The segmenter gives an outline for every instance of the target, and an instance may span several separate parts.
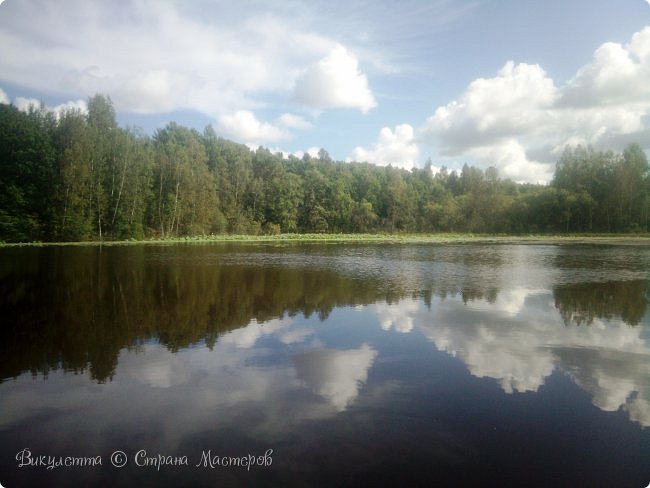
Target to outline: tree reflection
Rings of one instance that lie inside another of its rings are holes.
[[[0,265],[0,308],[3,318],[0,336],[4,361],[0,367],[0,381],[28,371],[38,375],[59,368],[74,372],[89,371],[93,379],[107,382],[114,374],[120,350],[158,341],[172,351],[203,342],[211,348],[227,331],[288,316],[315,315],[324,320],[337,307],[383,303],[389,306],[407,298],[422,300],[430,308],[434,297],[459,297],[463,303],[484,301],[492,305],[506,307],[511,316],[524,305],[519,284],[546,276],[546,263],[530,265],[538,250],[525,248],[513,250],[452,247],[352,247],[321,246],[281,248],[270,246],[139,246],[127,247],[60,247],[3,249]],[[622,281],[602,283],[570,284],[554,287],[555,305],[565,322],[590,323],[596,318],[618,317],[630,324],[638,324],[648,308],[647,280]],[[405,318],[395,317],[382,323],[385,328],[406,331],[413,327]],[[508,252],[513,255],[520,274],[513,274]],[[509,283],[506,292],[498,291],[503,281]],[[538,286],[547,291],[550,287],[540,280]],[[556,265],[569,268],[566,258]]]
[[[576,283],[559,286],[554,288],[553,293],[555,304],[565,324],[590,325],[596,319],[610,319],[618,317],[628,324],[637,325],[643,318],[648,307],[648,282],[644,280],[633,280],[631,281],[616,281],[589,283]]]
[[[254,253],[250,255],[250,262],[221,262],[225,252],[208,254],[205,248],[185,248],[186,259],[168,259],[163,250],[158,256],[151,248],[136,246],[127,248],[55,248],[7,250],[9,255],[0,268],[0,308],[3,312],[3,325],[0,331],[4,359],[0,371],[0,378],[14,377],[25,371],[45,374],[57,368],[78,372],[88,369],[93,379],[103,382],[112,378],[120,348],[134,348],[147,341],[158,341],[173,351],[204,341],[210,348],[225,332],[248,325],[253,320],[262,323],[275,318],[301,313],[308,317],[315,313],[323,321],[335,307],[373,303],[379,300],[397,300],[407,293],[393,282],[390,287],[379,279],[355,277],[332,269],[304,266],[285,267],[258,262]],[[212,260],[205,264],[206,255]]]

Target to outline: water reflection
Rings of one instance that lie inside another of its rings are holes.
[[[404,333],[411,332],[414,326],[413,315],[419,308],[419,300],[411,299],[413,300],[405,300],[396,304],[390,304],[386,302],[378,302],[372,307],[376,314],[379,318],[382,329],[386,331],[393,329],[399,332]]]
[[[0,269],[0,304],[5,322],[0,332],[4,358],[0,378],[14,377],[25,371],[47,373],[58,368],[79,372],[89,369],[91,377],[101,382],[113,378],[120,352],[153,339],[174,352],[201,342],[212,348],[219,341],[250,349],[261,337],[275,335],[285,345],[304,342],[314,334],[309,328],[289,329],[293,315],[300,314],[325,320],[336,307],[372,305],[383,329],[405,333],[414,330],[415,319],[422,316],[421,300],[432,309],[432,315],[419,319],[419,325],[439,349],[462,358],[475,375],[499,378],[505,391],[536,391],[558,362],[553,347],[625,347],[640,339],[644,329],[631,330],[622,324],[636,325],[643,322],[648,306],[648,281],[637,277],[647,271],[637,268],[648,261],[645,253],[635,248],[624,248],[612,253],[602,249],[579,249],[530,246],[506,246],[475,248],[458,246],[356,247],[261,248],[197,247],[175,248],[57,248],[5,251]],[[589,324],[592,330],[583,332],[557,327],[557,312],[566,326]],[[592,279],[615,275],[638,279],[611,281]]]
[[[377,351],[364,343],[360,348],[343,350],[323,349],[316,349],[297,355],[292,358],[299,378],[305,382],[310,388],[328,400],[337,411],[343,411],[359,395],[359,389],[367,379],[369,370],[377,355]]]
[[[555,309],[566,310],[559,297],[572,299],[571,287],[563,287],[562,292],[516,288],[500,294],[495,301],[479,300],[467,303],[457,299],[440,299],[427,308],[415,300],[405,300],[388,309],[381,303],[371,307],[383,328],[396,317],[432,341],[437,349],[460,359],[475,377],[495,379],[505,393],[536,392],[556,369],[568,375],[580,386],[591,394],[594,405],[605,411],[627,410],[631,419],[650,427],[650,338],[647,319],[643,327],[633,327],[625,321],[627,308],[621,309],[618,317],[612,317],[613,309],[604,317],[592,317],[589,327],[580,327],[581,322],[566,322],[561,326]],[[646,282],[636,281],[623,286],[603,286],[612,293],[619,290],[623,295],[634,289],[634,296],[644,296]],[[593,308],[602,306],[597,292],[579,296],[594,296]],[[627,303],[628,297],[613,295],[611,301],[621,300]],[[639,324],[642,317],[636,316],[635,324]]]
[[[3,361],[0,367],[0,432],[7,441],[0,448],[0,467],[27,445],[34,453],[70,449],[81,438],[90,454],[148,447],[182,455],[206,448],[234,454],[276,447],[283,455],[273,467],[290,478],[272,478],[267,484],[334,485],[356,465],[357,481],[403,472],[403,456],[396,456],[395,445],[405,450],[414,470],[448,473],[442,484],[479,468],[473,481],[482,480],[487,465],[502,467],[514,455],[527,470],[538,461],[543,446],[562,443],[547,434],[560,424],[572,442],[581,443],[586,430],[602,437],[599,446],[643,447],[650,422],[650,322],[648,314],[648,250],[543,246],[248,246],[135,247],[131,248],[77,248],[7,249],[0,255],[0,305],[4,318],[0,333]],[[227,473],[205,478],[201,484],[247,484],[251,481]],[[37,471],[13,473],[14,480],[36,485]],[[404,479],[429,485],[431,472],[419,479],[409,471]],[[111,485],[116,480],[89,476],[88,483]],[[544,413],[549,405],[564,405],[557,416]],[[155,484],[178,482],[163,472]],[[571,422],[564,419],[575,408]]]
[[[0,332],[4,358],[0,371],[0,379],[16,376],[26,370],[45,374],[56,368],[80,372],[88,368],[93,378],[99,381],[111,380],[117,365],[119,351],[153,338],[173,351],[204,341],[210,348],[224,333],[249,325],[252,319],[259,323],[301,313],[308,317],[315,314],[323,321],[335,307],[361,303],[370,303],[382,298],[403,296],[403,292],[369,277],[348,276],[332,268],[284,266],[270,260],[268,253],[254,253],[234,261],[227,249],[184,248],[179,257],[174,249],[128,248],[84,248],[6,249],[0,264],[0,303],[4,324]]]
[[[618,317],[630,325],[638,325],[645,315],[648,307],[648,293],[647,280],[633,280],[631,281],[614,281],[587,283],[568,284],[555,287],[553,291],[556,306],[566,324],[570,323],[590,325],[597,319],[610,319]]]
[[[98,248],[94,247],[60,248],[3,249],[0,258],[0,304],[4,324],[0,332],[5,360],[0,367],[0,380],[28,371],[45,374],[56,368],[79,372],[89,369],[91,377],[99,381],[111,380],[117,365],[119,351],[154,338],[174,352],[202,341],[210,347],[227,332],[247,326],[253,320],[259,323],[301,313],[308,317],[315,315],[324,321],[336,307],[383,302],[388,304],[408,296],[418,296],[430,301],[433,296],[462,296],[464,301],[485,297],[494,300],[503,281],[522,280],[524,275],[513,276],[511,271],[548,255],[548,250],[498,248],[476,249],[469,253],[464,246],[318,246],[279,248],[268,246],[225,246],[216,246]],[[544,279],[546,269],[540,266],[534,277]]]
[[[250,348],[254,346],[259,339],[265,336],[276,335],[286,345],[301,342],[313,334],[312,330],[303,328],[295,330],[288,330],[293,321],[289,318],[275,319],[265,322],[259,322],[254,318],[249,325],[245,327],[231,331],[221,336],[220,342],[227,344],[233,344],[240,348]]]
[[[34,388],[31,379],[22,377],[6,386],[0,404],[2,411],[8,413],[0,418],[0,429],[24,424],[38,417],[40,431],[69,438],[82,438],[88,449],[105,453],[116,448],[116,439],[146,437],[146,445],[175,450],[189,437],[201,435],[204,431],[222,432],[246,419],[246,437],[258,434],[272,435],[307,419],[322,418],[332,414],[332,410],[318,398],[306,398],[294,403],[284,400],[289,392],[302,390],[303,386],[291,364],[258,364],[258,360],[271,352],[236,349],[232,346],[219,346],[218,352],[205,348],[187,349],[173,354],[160,345],[148,344],[141,347],[137,355],[125,349],[120,354],[114,382],[88,388],[85,375],[66,376],[60,371],[51,373],[44,388]],[[52,442],[50,437],[27,435],[30,448],[41,451]],[[80,416],[80,410],[89,414]]]

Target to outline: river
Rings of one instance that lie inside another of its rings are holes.
[[[214,243],[117,246],[55,246],[0,249],[0,310],[2,314],[0,380],[0,482],[5,486],[137,486],[646,486],[650,481],[650,247],[634,245],[450,244],[276,244]]]

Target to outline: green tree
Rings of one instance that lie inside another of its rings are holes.
[[[157,195],[156,208],[156,222],[162,236],[204,234],[213,232],[218,222],[216,199],[216,190],[212,173],[208,169],[206,151],[199,134],[171,122],[163,129],[158,130],[154,138],[155,152],[154,178]]]
[[[0,103],[0,240],[12,241],[38,240],[51,238],[53,214],[52,199],[55,192],[55,152],[52,144],[53,118],[43,107],[37,108],[32,107],[26,114],[11,106]]]

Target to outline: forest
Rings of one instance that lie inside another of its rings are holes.
[[[461,173],[444,168],[433,174],[430,160],[425,167],[409,171],[391,166],[382,167],[367,163],[334,161],[323,148],[316,157],[284,157],[260,146],[256,151],[218,136],[210,125],[202,133],[171,122],[150,136],[137,129],[119,127],[111,99],[103,94],[88,99],[88,111],[70,110],[54,114],[42,107],[23,112],[11,105],[0,104],[0,242],[123,240],[225,234],[328,233],[414,233],[459,232],[515,234],[528,233],[609,233],[648,232],[648,212],[650,205],[650,178],[647,156],[638,144],[631,144],[621,153],[580,146],[566,148],[557,162],[552,181],[547,185],[520,184],[500,178],[495,167],[482,169],[464,164]]]

